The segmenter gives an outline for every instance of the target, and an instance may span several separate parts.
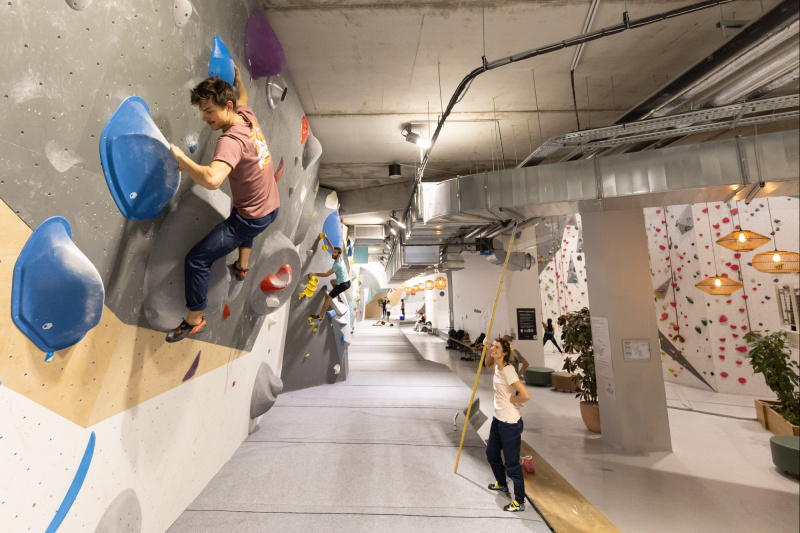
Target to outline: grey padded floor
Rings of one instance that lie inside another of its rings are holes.
[[[463,419],[460,415],[458,431],[453,431],[453,414],[467,405],[471,391],[447,367],[424,360],[397,328],[362,328],[354,335],[349,357],[351,371],[346,382],[282,394],[254,432],[169,530],[173,532],[259,532],[293,530],[366,532],[383,531],[417,531],[458,532],[500,528],[505,531],[550,532],[549,527],[529,504],[525,513],[504,513],[501,508],[510,500],[485,488],[493,479],[485,457],[485,445],[471,426],[468,430],[457,476],[453,472]]]

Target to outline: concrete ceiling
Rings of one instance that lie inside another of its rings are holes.
[[[319,183],[340,192],[396,183],[387,176],[389,163],[403,163],[401,180],[411,180],[421,152],[400,135],[404,124],[413,123],[413,130],[426,137],[461,79],[482,62],[484,10],[480,1],[384,1],[379,4],[349,0],[264,0],[263,7],[289,58],[286,74],[292,79],[313,131],[323,145]],[[425,173],[425,179],[441,179],[500,166],[498,123],[506,166],[513,166],[544,140],[577,129],[569,75],[575,47],[497,69],[479,77],[450,116],[440,136]],[[731,38],[737,30],[715,28],[719,19],[755,19],[779,1],[740,0],[731,3],[586,44],[575,73],[577,105],[582,128],[609,125],[661,86]],[[509,2],[485,1],[485,54],[489,61],[581,34],[591,0],[537,0]],[[627,1],[628,12],[633,19],[694,3],[690,1]],[[619,23],[626,5],[623,1],[601,0],[591,30]],[[532,83],[535,68],[538,107]]]

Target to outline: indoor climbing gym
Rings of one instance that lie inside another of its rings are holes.
[[[269,0],[6,0],[0,4],[0,386],[0,533],[85,533],[462,532],[555,533],[795,533],[800,530],[800,6],[797,0]]]

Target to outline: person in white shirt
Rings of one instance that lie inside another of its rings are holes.
[[[508,362],[514,349],[506,338],[498,338],[491,345],[490,351],[486,355],[485,362],[487,369],[494,369],[493,387],[495,392],[494,397],[495,414],[493,418],[486,450],[486,456],[497,481],[487,487],[491,490],[508,493],[507,477],[512,480],[514,487],[514,500],[504,507],[504,511],[515,512],[525,511],[525,493],[523,472],[520,460],[521,435],[523,430],[523,423],[520,413],[520,406],[530,399],[530,393],[520,380],[515,368]]]

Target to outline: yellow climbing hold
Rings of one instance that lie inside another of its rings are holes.
[[[327,245],[323,244],[322,249],[324,250],[322,251],[327,251],[328,249]]]
[[[318,328],[315,328],[311,331],[316,332]]]
[[[320,233],[320,239],[325,239],[326,237],[327,236],[323,233]]]
[[[310,353],[309,353],[304,356],[306,358],[308,358],[310,355]]]

